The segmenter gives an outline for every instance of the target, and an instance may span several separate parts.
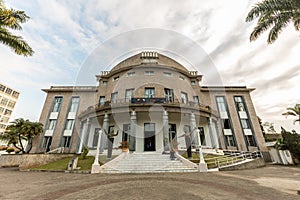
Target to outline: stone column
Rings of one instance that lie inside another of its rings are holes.
[[[191,141],[192,139],[191,143],[195,145],[198,145],[200,145],[196,143],[198,143],[198,136],[195,130],[197,129],[196,118],[195,119],[195,114],[192,112],[190,115],[190,127],[192,132],[191,137]]]
[[[104,149],[107,143],[107,137],[105,133],[104,132],[105,130],[108,134],[109,124],[109,115],[106,113],[105,113],[103,122],[102,129],[103,130],[101,135],[98,136],[101,137],[100,149],[100,153],[101,155],[104,151]]]
[[[210,133],[211,143],[213,148],[219,148],[219,139],[216,129],[215,123],[210,117],[208,120],[209,131]]]
[[[90,118],[87,118],[87,125],[86,123],[87,126],[85,135],[84,140],[84,145],[88,146],[86,145],[88,145],[88,141],[90,133],[91,126],[91,122]]]
[[[80,122],[79,129],[79,136],[78,140],[77,153],[81,153],[82,149],[83,141],[82,137],[83,139],[84,129],[84,124],[81,120]]]
[[[101,137],[98,137],[97,146],[95,157],[95,159],[91,169],[91,174],[98,173],[99,173],[100,169],[99,158],[99,150]],[[99,136],[102,135],[102,131],[100,128],[99,132]]]
[[[130,120],[130,136],[129,134],[130,139],[129,140],[130,142],[129,146],[129,150],[133,151],[136,150],[136,129],[137,119],[135,110],[133,110],[131,111]]]
[[[209,134],[210,139],[211,147],[214,147],[215,143],[214,145],[214,140],[212,131],[212,127],[210,126],[212,126],[212,122],[211,118],[207,118],[208,122]]]
[[[85,138],[87,126],[87,123],[85,123],[81,122],[82,130],[81,128],[80,141],[78,151],[78,153],[81,153],[83,148]]]
[[[163,111],[163,141],[164,151],[167,151],[172,149],[172,143],[168,142],[171,141],[171,137],[169,140],[170,135],[169,137],[169,126],[168,113],[165,108]]]

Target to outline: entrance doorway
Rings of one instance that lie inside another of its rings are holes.
[[[155,145],[155,123],[145,123],[144,126],[144,151],[154,151],[156,150]]]

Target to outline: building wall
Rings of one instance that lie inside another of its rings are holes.
[[[91,104],[91,100],[94,101],[95,97],[95,91],[81,91],[73,92],[70,90],[65,91],[48,91],[46,99],[44,105],[39,121],[44,125],[44,133],[35,139],[33,147],[32,152],[44,152],[46,149],[42,148],[43,140],[49,121],[49,118],[51,110],[52,109],[55,97],[61,97],[63,98],[60,111],[59,110],[56,126],[54,130],[52,141],[52,149],[56,148],[61,146],[61,142],[62,138],[70,105],[72,97],[80,97],[80,101],[77,113],[77,116],[82,112],[88,108]],[[79,130],[79,125],[77,117],[76,117],[75,121],[75,125],[73,129],[72,138],[71,143],[72,145],[72,149],[66,149],[66,151],[74,151],[76,145],[73,145],[77,143]]]
[[[4,132],[9,123],[10,118],[16,104],[20,93],[11,88],[5,85],[0,83],[0,133]]]
[[[177,127],[177,136],[183,135],[183,125],[191,125],[190,115],[193,111],[196,116],[196,127],[203,127],[205,134],[205,141],[207,146],[226,148],[225,142],[220,119],[217,112],[216,96],[225,96],[236,140],[236,146],[229,147],[229,149],[249,150],[253,151],[258,150],[265,150],[263,146],[264,141],[250,95],[251,89],[244,87],[202,87],[199,83],[202,77],[191,73],[179,64],[164,56],[160,55],[156,63],[141,64],[140,56],[137,55],[122,62],[110,71],[98,76],[99,85],[92,90],[82,87],[52,87],[47,91],[47,97],[41,115],[40,122],[44,124],[46,129],[49,121],[49,117],[55,96],[62,96],[63,99],[53,136],[52,149],[61,146],[61,141],[72,96],[80,96],[80,104],[77,115],[99,103],[99,96],[105,96],[105,101],[111,101],[111,93],[118,92],[117,103],[123,103],[125,99],[125,90],[134,88],[134,97],[144,97],[145,93],[145,87],[155,87],[155,98],[164,98],[164,88],[174,89],[174,99],[181,103],[181,92],[188,93],[188,101],[193,101],[193,96],[198,96],[200,104],[207,107],[207,111],[196,108],[189,104],[181,105],[176,105],[167,109],[169,113],[169,123],[175,123]],[[144,123],[155,123],[156,135],[156,150],[163,150],[163,138],[162,113],[165,105],[157,105],[156,107],[139,105],[137,115],[136,140],[136,151],[142,152],[144,147]],[[103,123],[104,110],[96,111],[96,113],[91,112],[80,119],[83,125],[80,130],[80,124],[77,118],[72,137],[70,152],[76,152],[79,143],[87,138],[86,144],[92,147],[94,133],[96,128],[102,127]],[[251,126],[259,148],[246,145],[245,138],[236,106],[234,100],[234,96],[242,96],[246,105]],[[119,130],[119,134],[116,138],[114,143],[116,148],[122,140],[122,125],[125,123],[130,123],[130,113],[132,108],[123,108],[122,114],[120,113],[122,109],[111,103],[111,109],[108,107],[106,111],[110,114],[110,125],[115,125],[115,131]],[[43,135],[35,140],[36,152],[42,152],[46,150],[41,147],[43,139]],[[180,144],[184,149],[185,143],[184,138],[177,138]],[[153,71],[154,75],[145,75],[145,71]],[[128,76],[128,72],[134,72],[134,76]],[[171,73],[171,76],[166,76],[164,72]],[[219,136],[214,135],[213,132],[217,132]],[[193,85],[190,81],[195,81]],[[90,121],[90,126],[86,123]]]

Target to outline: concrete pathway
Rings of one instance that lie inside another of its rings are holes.
[[[297,195],[297,190],[300,190],[300,168],[275,166],[267,166],[267,167],[251,170],[247,170],[224,172],[200,173],[169,173],[147,174],[77,174],[46,172],[20,172],[16,169],[0,168],[0,178],[1,182],[0,189],[0,199],[86,199],[181,199],[198,200],[205,199],[209,200],[214,199],[228,199],[232,200],[251,199],[259,200],[271,199],[275,199],[293,200],[300,199],[300,195]]]

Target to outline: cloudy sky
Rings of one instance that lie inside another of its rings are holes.
[[[26,12],[32,19],[23,25],[23,31],[16,34],[22,35],[35,51],[35,55],[29,58],[16,55],[6,47],[0,44],[0,67],[1,71],[0,82],[10,86],[21,92],[21,96],[11,119],[21,117],[33,120],[38,120],[45,97],[42,88],[48,88],[52,85],[74,85],[80,71],[93,51],[106,42],[125,33],[146,28],[159,29],[174,32],[192,40],[205,51],[221,76],[224,85],[246,85],[257,89],[252,94],[257,113],[264,121],[274,122],[277,129],[282,125],[288,129],[294,129],[300,131],[300,125],[293,125],[293,117],[287,119],[281,115],[286,109],[300,102],[299,88],[300,78],[300,66],[299,61],[300,43],[299,32],[294,31],[292,26],[288,27],[279,37],[275,44],[267,45],[265,34],[255,42],[249,43],[249,36],[255,24],[245,22],[245,18],[248,12],[257,0],[212,0],[208,1],[190,0],[185,1],[175,0],[153,1],[139,0],[114,1],[85,0],[28,0],[24,1],[6,0],[6,5]],[[104,69],[108,66],[100,66]]]

